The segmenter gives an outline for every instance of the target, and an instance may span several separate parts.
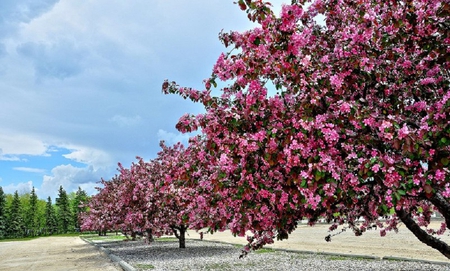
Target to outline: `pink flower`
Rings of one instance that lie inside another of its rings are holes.
[[[378,163],[372,166],[372,171],[376,173],[380,170],[380,166]]]
[[[421,80],[420,79],[420,84],[422,85],[426,85],[435,83],[436,82],[435,78],[434,78],[429,77],[425,78]]]
[[[338,141],[339,139],[339,134],[333,129],[327,128],[323,128],[322,131],[323,135],[324,133],[325,138],[328,143],[333,143]]]
[[[437,169],[435,173],[435,179],[440,181],[444,181],[445,179],[445,175],[446,175],[444,171],[439,169]]]
[[[410,132],[407,126],[406,125],[405,123],[402,128],[398,131],[398,138],[401,139],[405,138]]]
[[[343,113],[350,113],[350,108],[351,110],[350,104],[346,103],[348,102],[343,102],[340,106],[340,111]]]
[[[340,89],[343,83],[343,79],[338,76],[339,75],[334,75],[330,77],[330,81],[331,85],[337,88],[338,89]]]

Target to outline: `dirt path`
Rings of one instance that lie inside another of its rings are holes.
[[[351,232],[345,232],[334,237],[329,244],[323,239],[328,233],[328,225],[317,225],[313,227],[302,225],[286,240],[277,242],[269,247],[293,250],[320,252],[327,252],[358,255],[366,255],[380,257],[390,256],[435,261],[450,262],[449,260],[433,249],[428,247],[419,241],[405,228],[401,227],[398,234],[388,233],[386,237],[380,237],[378,231],[370,231],[359,237],[355,237]],[[114,271],[121,270],[117,265],[111,262],[107,256],[99,251],[93,246],[85,242],[78,237],[45,237],[29,241],[13,242],[0,242],[0,270],[53,271]],[[228,231],[211,235],[204,235],[204,240],[219,241],[240,244],[246,244],[245,238],[233,237]],[[450,235],[448,233],[439,237],[450,244]],[[195,232],[189,232],[189,238],[199,239],[199,234]]]
[[[93,246],[86,243],[78,237],[44,237],[28,241],[12,242],[0,242],[0,270],[51,271],[114,271],[121,270],[109,260],[109,258],[99,251]]]
[[[437,251],[427,246],[421,242],[405,227],[401,226],[398,233],[388,232],[386,237],[380,237],[379,231],[375,230],[364,233],[362,236],[357,237],[350,231],[345,232],[333,237],[331,242],[325,242],[324,237],[328,235],[328,225],[316,225],[312,227],[301,225],[290,235],[288,240],[278,241],[266,247],[270,247],[293,250],[336,253],[382,257],[397,257],[436,261],[450,262],[447,258]],[[246,244],[245,238],[238,237],[234,237],[227,231],[222,233],[215,233],[212,235],[204,235],[204,240],[222,241],[239,244]],[[446,232],[445,234],[438,237],[450,244],[450,233]],[[198,238],[199,234],[191,231],[190,238]],[[432,224],[436,229],[441,222],[432,222]]]

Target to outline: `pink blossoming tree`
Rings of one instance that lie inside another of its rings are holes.
[[[161,142],[162,149],[158,154],[156,158],[147,162],[138,157],[138,162],[132,164],[129,169],[119,164],[119,174],[110,181],[103,181],[104,188],[99,189],[99,193],[93,197],[89,205],[90,209],[89,213],[83,216],[83,229],[108,229],[113,228],[120,229],[125,233],[130,233],[134,240],[136,232],[146,232],[150,242],[153,237],[160,237],[164,235],[175,235],[179,240],[179,248],[185,248],[185,238],[188,228],[198,230],[217,225],[214,219],[220,215],[206,203],[212,201],[211,196],[215,194],[202,182],[210,177],[198,161],[197,156],[206,157],[205,149],[199,138],[192,138],[190,147],[186,149],[180,142],[170,148]]]
[[[381,236],[388,230],[396,230],[400,220],[421,241],[450,258],[450,246],[433,235],[441,234],[450,227],[450,90],[450,4],[446,1],[431,0],[391,1],[360,0],[356,1],[332,0],[316,0],[306,7],[306,1],[294,1],[289,5],[284,5],[279,16],[274,15],[269,2],[241,0],[237,3],[259,27],[242,33],[234,32],[220,34],[220,39],[231,51],[220,56],[209,79],[205,80],[205,90],[197,90],[179,86],[174,82],[164,81],[163,92],[177,94],[205,105],[206,114],[183,116],[176,127],[183,132],[201,129],[206,152],[212,159],[198,158],[205,168],[217,168],[202,184],[217,189],[226,205],[211,200],[208,204],[227,211],[217,228],[229,227],[234,234],[245,235],[246,231],[252,231],[247,249],[256,249],[277,239],[285,239],[296,227],[298,220],[306,218],[313,225],[320,217],[334,223],[331,229],[346,223],[358,236],[373,226],[381,227]],[[432,212],[439,212],[446,220],[438,230],[428,228]],[[213,96],[211,90],[218,80],[232,83],[222,89],[220,96]],[[324,19],[323,23],[317,20],[319,13]]]
[[[99,235],[103,235],[110,230],[118,230],[122,220],[120,216],[122,212],[120,207],[116,204],[118,199],[117,196],[118,187],[120,183],[117,176],[108,181],[102,180],[101,183],[104,188],[97,188],[99,193],[92,197],[86,205],[88,207],[88,211],[80,214],[81,230],[86,231],[98,231]]]

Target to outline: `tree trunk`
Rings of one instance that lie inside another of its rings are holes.
[[[171,228],[175,235],[179,240],[179,248],[186,248],[185,241],[185,235],[187,228],[185,225],[180,225],[182,226],[172,226]]]
[[[146,237],[148,243],[150,243],[154,241],[154,239],[152,233],[152,229],[146,229],[147,236]]]
[[[186,248],[185,242],[185,238],[186,228],[183,224],[180,228],[180,233],[179,244],[179,248]]]
[[[439,193],[435,193],[429,200],[439,211],[444,218],[445,220],[447,229],[450,229],[450,203]]]
[[[412,219],[411,215],[401,208],[400,210],[396,210],[397,215],[406,226],[420,241],[442,253],[444,256],[450,259],[450,247],[444,242],[439,239],[432,236],[428,234],[425,230],[421,229],[419,225]]]

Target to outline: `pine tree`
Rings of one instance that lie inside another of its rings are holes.
[[[1,186],[0,187],[0,239],[1,239],[5,238],[7,234],[6,229],[6,197]]]
[[[22,237],[24,234],[24,223],[22,215],[22,208],[20,200],[17,189],[14,194],[12,202],[9,211],[7,226],[7,231],[9,236],[14,237]]]
[[[47,234],[51,235],[57,231],[57,223],[55,211],[53,206],[52,203],[51,197],[48,197],[45,210],[45,223]]]
[[[79,229],[80,227],[79,214],[87,211],[87,207],[81,205],[87,203],[88,196],[86,192],[79,187],[75,195],[75,197],[72,203],[73,224],[75,229]]]
[[[70,204],[67,193],[66,192],[63,188],[64,187],[60,186],[58,194],[58,198],[56,200],[56,204],[58,208],[58,225],[60,229],[63,233],[67,233],[69,231],[69,227],[71,224],[72,217],[71,213]]]
[[[35,192],[35,188],[33,187],[30,195],[29,202],[29,207],[26,213],[27,214],[26,218],[27,222],[27,228],[30,232],[30,235],[35,236],[37,232],[38,228],[38,198]]]

